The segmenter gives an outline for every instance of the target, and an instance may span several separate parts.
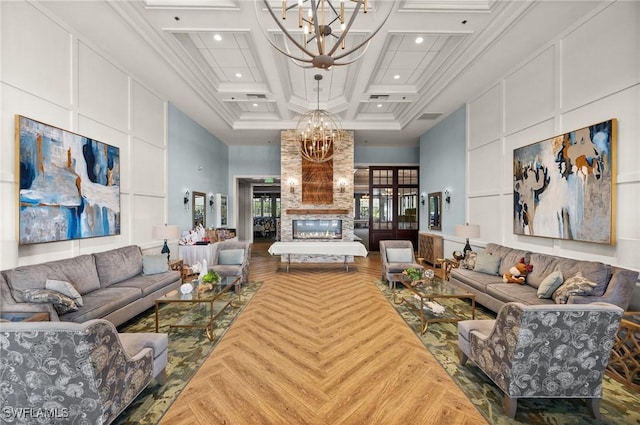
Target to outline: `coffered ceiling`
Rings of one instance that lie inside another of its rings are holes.
[[[552,39],[570,25],[600,5],[600,1],[412,0],[369,0],[370,13],[358,17],[346,41],[347,48],[358,44],[385,16],[388,9],[393,8],[389,19],[358,60],[347,66],[335,66],[328,71],[301,67],[272,47],[268,40],[285,48],[283,35],[266,11],[261,0],[192,0],[68,1],[44,0],[38,4],[60,18],[116,62],[135,75],[228,145],[260,145],[279,142],[280,129],[295,128],[299,114],[319,106],[341,117],[343,128],[355,130],[356,145],[385,146],[409,146],[418,144],[419,136]],[[323,76],[317,91],[314,74]],[[277,13],[282,2],[274,1],[273,6]]]

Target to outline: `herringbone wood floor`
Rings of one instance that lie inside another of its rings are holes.
[[[483,418],[372,283],[380,274],[379,256],[375,252],[365,259],[359,258],[348,273],[339,265],[293,265],[289,274],[266,251],[268,245],[254,244],[250,278],[265,283],[161,421],[164,425],[197,424],[319,424],[485,424]]]

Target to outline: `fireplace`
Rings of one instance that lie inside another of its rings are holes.
[[[292,229],[293,239],[301,239],[305,240],[314,239],[320,240],[335,239],[342,240],[342,220],[310,219],[312,220],[292,220]]]

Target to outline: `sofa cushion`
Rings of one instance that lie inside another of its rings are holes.
[[[72,299],[79,307],[83,306],[83,302],[82,298],[80,294],[71,283],[64,281],[51,279],[47,279],[45,283],[45,289],[53,290],[63,294]]]
[[[244,260],[244,249],[224,249],[219,251],[218,258],[218,265],[241,265]],[[389,257],[388,250],[387,251],[387,257]]]
[[[537,289],[527,285],[504,283],[498,283],[500,284],[488,285],[487,288],[487,294],[503,302],[520,302],[527,305],[546,304],[554,304],[554,301],[550,299],[539,299],[537,296]]]
[[[22,295],[25,301],[31,303],[48,303],[53,305],[59,315],[65,314],[69,312],[77,311],[78,307],[74,301],[69,297],[59,292],[48,289],[40,289],[28,288],[23,290],[22,291]]]
[[[412,263],[414,259],[414,254],[411,248],[386,248],[386,256],[387,262],[392,263]]]
[[[133,245],[123,247],[103,252],[93,254],[95,261],[101,287],[105,288],[111,285],[133,277],[142,273],[142,255],[140,247]]]
[[[129,288],[137,288],[141,293],[142,297],[145,297],[163,288],[180,279],[180,272],[176,271],[167,271],[169,272],[151,275],[139,275],[113,285],[111,287],[116,288],[120,287]]]
[[[460,261],[460,263],[459,267],[462,269],[474,270],[476,263],[478,253],[473,251],[467,251],[464,258]]]
[[[493,275],[497,275],[501,260],[500,256],[484,253],[479,253],[477,256],[474,271],[487,274]]]
[[[70,321],[80,323],[97,318],[102,318],[115,311],[132,303],[141,298],[141,292],[138,288],[124,287],[110,287],[97,290],[83,296],[84,306],[76,311],[59,316],[61,321]]]
[[[564,277],[561,271],[557,270],[548,275],[541,283],[537,290],[537,294],[538,298],[551,298],[553,294],[562,284],[564,280]]]
[[[525,264],[528,264],[530,260],[530,252],[525,250],[515,249],[492,243],[489,243],[483,252],[501,257],[501,262],[497,274],[502,275],[509,272],[509,269],[519,262],[523,257],[525,260]]]
[[[592,295],[592,293],[597,284],[591,281],[579,272],[567,279],[553,294],[554,301],[558,304],[566,304],[569,297],[575,295],[585,296],[586,295]]]
[[[17,291],[29,288],[36,289],[44,289],[46,284],[46,280],[50,279],[66,281],[71,283],[81,295],[100,288],[100,282],[97,271],[94,257],[91,255],[81,255],[76,257],[39,264],[19,267],[6,271],[5,275],[13,296],[17,301],[24,302]]]
[[[169,270],[169,266],[167,257],[163,253],[158,255],[142,255],[142,270],[143,275],[152,275],[166,272]]]
[[[543,254],[536,253],[532,253],[530,262],[533,267],[532,272],[528,274],[526,283],[537,288],[548,275],[557,270],[561,271],[565,278],[572,276],[579,272],[591,281],[597,283],[591,295],[598,296],[602,296],[606,289],[610,276],[610,267],[600,262],[592,261],[583,261]]]

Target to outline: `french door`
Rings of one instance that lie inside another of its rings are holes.
[[[419,222],[419,167],[369,167],[370,202],[369,249],[375,251],[379,251],[379,241],[392,239],[411,240],[414,245],[414,249],[417,249]]]

